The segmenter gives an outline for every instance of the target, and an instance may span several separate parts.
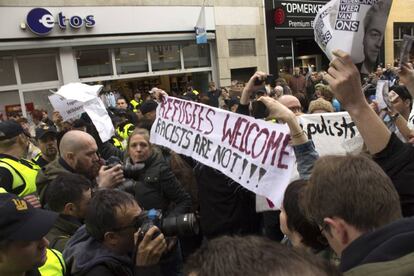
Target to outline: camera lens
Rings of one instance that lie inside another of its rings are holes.
[[[197,218],[192,212],[187,214],[181,215],[173,217],[164,218],[162,224],[162,232],[167,236],[191,236],[199,234],[199,226]]]

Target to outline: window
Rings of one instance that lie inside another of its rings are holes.
[[[172,70],[181,69],[181,65],[180,50],[178,45],[154,45],[149,47],[151,57],[152,69],[154,71],[168,70]]]
[[[113,74],[112,67],[110,59],[109,49],[90,49],[86,50],[76,50],[76,56],[79,78],[83,78],[99,76],[105,76]]]
[[[403,39],[404,35],[408,35],[413,36],[414,34],[414,24],[412,23],[394,23],[394,59],[396,60],[400,58],[401,51]],[[411,60],[414,59],[414,47],[412,47],[411,50],[410,54]]]
[[[15,73],[13,62],[13,57],[9,56],[0,56],[0,86],[5,85],[12,85],[17,83]]]
[[[256,54],[255,39],[230,39],[229,42],[229,55],[234,57],[241,56],[255,56]]]
[[[54,81],[58,80],[58,77],[56,63],[56,56],[53,54],[48,54],[46,55],[36,55],[18,56],[17,60],[19,68],[21,80],[22,83],[31,83],[47,81]]]
[[[135,73],[148,72],[147,48],[143,46],[139,47],[118,48],[114,49],[115,57],[115,61],[118,74],[126,74]]]
[[[17,90],[12,90],[14,91],[6,91],[0,92],[0,112],[3,116],[3,119],[7,119],[4,117],[10,118],[10,116],[13,116],[18,114],[21,115],[21,110],[20,103],[19,94]]]
[[[209,45],[210,44],[200,44],[198,45],[194,43],[183,44],[184,67],[187,68],[207,67],[211,66],[210,58]]]

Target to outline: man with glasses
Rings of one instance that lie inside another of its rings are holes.
[[[161,256],[166,249],[166,243],[163,235],[155,225],[149,229],[147,233],[138,234],[139,225],[137,225],[138,217],[142,211],[132,196],[124,192],[117,190],[109,190],[105,189],[97,191],[91,201],[86,213],[85,225],[78,229],[66,245],[63,255],[71,275],[87,275],[91,276],[122,275],[156,275],[160,272],[157,264]]]
[[[414,218],[402,218],[403,214],[408,217],[412,216],[414,208],[412,181],[413,177],[414,152],[411,146],[404,144],[391,134],[381,120],[367,103],[361,90],[360,75],[349,55],[340,50],[333,51],[335,58],[331,63],[326,78],[335,95],[353,119],[373,159],[363,156],[324,156],[316,162],[304,196],[304,208],[312,219],[320,226],[322,234],[326,237],[331,247],[341,258],[340,270],[347,275],[414,275]]]

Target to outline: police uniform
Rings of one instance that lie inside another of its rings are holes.
[[[34,242],[38,242],[42,240],[50,230],[58,217],[57,213],[45,210],[39,208],[35,208],[24,200],[13,194],[9,193],[0,193],[0,217],[0,240],[11,240],[10,247],[16,247],[15,242],[21,241]],[[66,272],[66,267],[61,254],[55,250],[46,249],[46,263],[41,267],[33,267],[28,271],[20,271],[20,273],[24,272],[25,275],[63,276]],[[31,258],[18,260],[23,263],[32,264],[36,256],[32,256]],[[7,266],[7,262],[3,264]],[[1,252],[7,254],[7,252]],[[2,271],[0,272],[3,276]]]
[[[31,161],[23,159],[19,159],[13,156],[1,152],[0,157],[0,186],[10,193],[18,195],[22,197],[36,193],[36,177],[40,168],[39,166]],[[18,136],[24,132],[22,127],[17,123],[13,121],[5,121],[0,123],[0,141],[4,141],[9,140]]]
[[[140,98],[137,102],[135,99],[132,99],[130,102],[131,106],[133,107],[133,111],[136,112],[138,111],[140,106],[143,102],[142,98],[141,100]]]
[[[42,153],[40,152],[31,160],[35,163],[42,168],[48,164],[49,162],[42,157]]]
[[[63,254],[58,251],[54,249],[47,249],[46,256],[47,254],[47,259],[45,264],[41,267],[38,270],[42,276],[58,276],[62,275],[62,276],[66,274],[66,266],[62,255]]]
[[[23,197],[27,195],[36,193],[36,177],[40,168],[38,165],[31,161],[23,159],[17,159],[12,156],[4,154],[0,154],[0,186],[9,192]]]
[[[121,139],[115,136],[113,136],[110,141],[115,147],[122,151],[126,150],[125,149],[125,147]]]
[[[131,135],[135,128],[135,126],[131,123],[126,123],[118,126],[116,130],[118,136],[124,140],[127,140],[130,135]]]

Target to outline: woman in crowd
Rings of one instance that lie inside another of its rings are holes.
[[[310,102],[308,110],[308,113],[312,114],[317,113],[321,113],[334,112],[334,109],[331,103],[326,100],[322,98],[318,98],[317,100],[314,100]]]
[[[149,132],[145,129],[137,128],[128,138],[126,166],[131,168],[131,172],[126,175],[133,177],[133,185],[132,192],[140,206],[145,210],[158,209],[162,211],[164,217],[169,216],[176,216],[190,212],[192,203],[190,195],[186,193],[181,185],[174,175],[159,149],[150,143],[150,139]],[[182,265],[182,258],[176,238],[170,238],[167,242],[170,253],[162,258],[161,263],[161,269],[164,275],[177,275],[181,269]]]

